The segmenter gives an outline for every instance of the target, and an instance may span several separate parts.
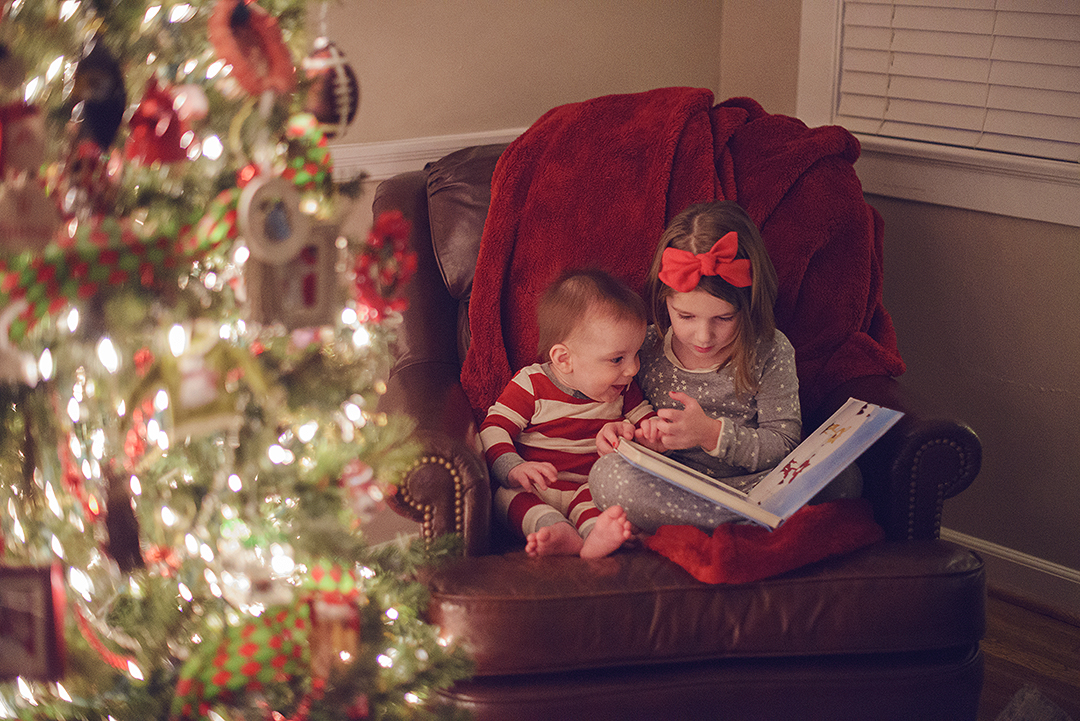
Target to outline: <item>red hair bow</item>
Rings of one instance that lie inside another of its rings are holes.
[[[751,264],[749,259],[735,259],[738,246],[738,237],[736,231],[731,231],[719,239],[708,252],[696,255],[688,251],[672,248],[668,248],[663,251],[660,271],[658,275],[659,280],[678,292],[689,292],[695,289],[702,276],[718,276],[735,287],[746,287],[752,284]]]

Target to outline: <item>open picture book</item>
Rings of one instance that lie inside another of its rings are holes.
[[[632,441],[621,440],[615,450],[631,464],[771,529],[775,529],[812,498],[900,419],[902,412],[851,398],[764,477],[747,494]]]

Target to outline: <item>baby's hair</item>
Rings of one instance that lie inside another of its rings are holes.
[[[771,341],[776,328],[774,310],[778,289],[776,272],[755,224],[737,203],[728,200],[692,205],[671,220],[660,239],[649,274],[647,288],[649,308],[661,342],[671,325],[665,300],[676,292],[659,280],[663,250],[671,247],[697,254],[707,253],[721,237],[734,230],[738,236],[738,250],[735,257],[750,259],[752,284],[744,288],[735,287],[718,276],[702,276],[696,288],[731,304],[737,313],[737,330],[731,359],[737,394],[756,393],[757,385],[750,374],[755,362],[755,349],[758,340]]]
[[[547,289],[541,297],[537,311],[538,337],[538,356],[542,363],[548,361],[551,348],[557,344],[565,342],[582,321],[591,315],[612,318],[638,320],[644,325],[647,321],[647,313],[644,301],[625,282],[600,269],[572,269],[563,272]]]

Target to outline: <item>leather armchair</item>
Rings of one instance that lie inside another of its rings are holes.
[[[861,377],[836,390],[804,424],[812,429],[850,395],[905,411],[905,418],[859,460],[867,496],[887,537],[880,543],[759,582],[732,586],[702,584],[669,560],[645,550],[623,550],[606,559],[529,558],[491,527],[491,488],[474,419],[458,377],[468,337],[468,302],[494,167],[503,145],[460,150],[419,171],[402,174],[379,184],[373,212],[398,208],[413,222],[411,244],[420,256],[399,335],[397,360],[379,408],[413,417],[423,451],[394,501],[396,511],[418,522],[424,538],[455,532],[464,538],[465,557],[431,572],[429,616],[449,643],[461,644],[477,662],[475,678],[458,684],[443,699],[484,719],[610,718],[615,719],[975,719],[982,679],[985,579],[981,560],[975,554],[938,539],[943,501],[967,488],[979,470],[981,451],[977,436],[963,423],[924,415],[895,378]]]

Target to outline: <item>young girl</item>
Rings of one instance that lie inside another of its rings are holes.
[[[773,307],[777,292],[777,277],[756,226],[735,202],[725,201],[692,206],[673,219],[660,240],[649,275],[647,295],[653,322],[640,353],[639,384],[659,416],[636,431],[637,440],[663,450],[679,461],[745,492],[785,457],[801,440],[801,421],[794,351],[789,341],[775,326]],[[621,505],[631,523],[646,534],[665,524],[693,525],[710,532],[718,525],[742,517],[632,466],[612,451],[620,438],[634,438],[625,425],[611,424],[602,430],[596,441],[601,456],[588,477],[594,501],[600,509]]]

